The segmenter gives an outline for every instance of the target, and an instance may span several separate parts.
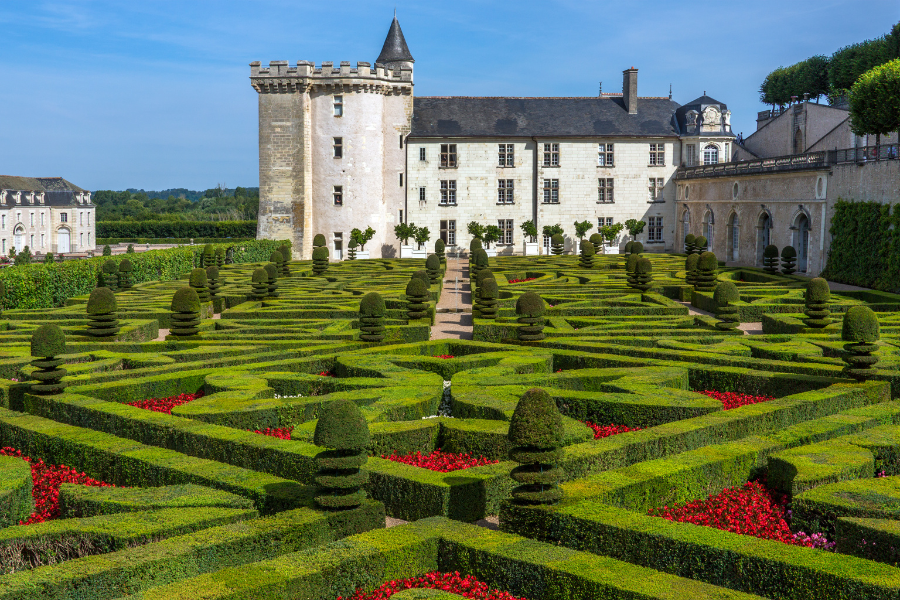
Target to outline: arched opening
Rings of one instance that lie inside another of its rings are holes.
[[[718,164],[719,160],[719,152],[718,147],[712,144],[708,144],[704,149],[703,155],[704,159],[704,165]]]
[[[70,231],[65,228],[60,228],[57,233],[57,252],[60,254],[67,253],[71,252],[70,245]]]
[[[768,212],[763,212],[759,218],[757,228],[757,265],[762,267],[763,261],[763,254],[765,247],[769,245],[771,237],[770,234],[772,225],[772,221]]]
[[[690,213],[688,209],[684,209],[682,216],[682,238],[683,248],[686,252],[686,245],[684,245],[684,241],[686,237],[690,232]]]
[[[798,127],[795,132],[793,142],[794,150],[794,154],[800,154],[804,152],[803,135],[801,130]]]
[[[703,237],[707,238],[707,248],[712,251],[713,245],[714,214],[711,210],[707,210],[704,215],[701,229]]]
[[[729,219],[726,232],[727,236],[727,243],[726,252],[729,261],[735,262],[739,260],[739,248],[740,238],[739,219],[737,213],[732,213]]]
[[[14,233],[14,246],[16,253],[22,251],[25,245],[25,232],[24,227],[20,225],[15,228]]]
[[[797,252],[797,268],[798,272],[807,272],[808,265],[809,232],[810,228],[809,217],[802,212],[796,216],[793,228],[793,245]]]

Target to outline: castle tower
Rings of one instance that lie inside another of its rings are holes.
[[[377,234],[365,247],[371,257],[394,256],[393,231],[405,207],[405,137],[409,134],[413,103],[413,60],[395,15],[377,64],[341,62],[338,68],[331,62],[323,62],[320,67],[304,60],[291,67],[287,61],[272,61],[264,68],[259,61],[251,63],[251,86],[258,92],[260,193],[257,239],[291,239],[295,259],[311,259],[313,236],[324,233],[334,258],[337,247],[346,250],[352,228],[374,228]]]

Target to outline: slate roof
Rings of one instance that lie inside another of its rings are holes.
[[[380,54],[375,63],[383,64],[391,62],[402,61],[415,62],[409,50],[398,21],[395,15]]]
[[[638,98],[638,114],[628,115],[622,97],[524,97],[415,97],[411,137],[593,137],[604,136],[671,137],[679,135],[672,116],[679,105],[667,98]]]
[[[85,190],[60,177],[38,178],[0,175],[0,189],[20,191],[68,191],[80,192]]]

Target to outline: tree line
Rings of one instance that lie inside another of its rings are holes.
[[[92,201],[97,207],[97,221],[230,221],[253,220],[257,218],[259,203],[259,189],[239,187],[229,190],[220,185],[201,193],[178,189],[165,191],[179,194],[171,193],[165,198],[155,192],[129,190],[123,191],[101,190],[92,193]]]

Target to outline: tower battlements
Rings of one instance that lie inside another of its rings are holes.
[[[250,77],[252,87],[261,93],[275,93],[314,88],[320,86],[340,86],[345,85],[358,86],[391,84],[394,88],[398,83],[401,91],[406,90],[410,93],[413,80],[413,71],[405,66],[391,69],[377,62],[373,67],[369,62],[357,62],[354,68],[349,61],[343,61],[336,67],[333,62],[324,61],[318,66],[309,61],[298,61],[295,66],[291,66],[288,61],[270,61],[269,66],[262,66],[260,61],[250,62],[251,72]]]

